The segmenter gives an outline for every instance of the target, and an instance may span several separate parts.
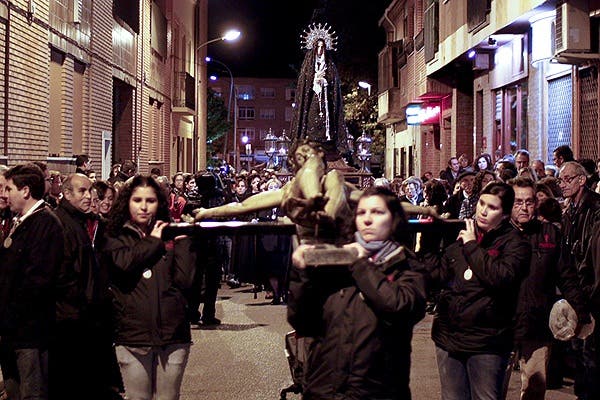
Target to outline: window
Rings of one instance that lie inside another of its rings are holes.
[[[488,21],[489,15],[491,8],[491,0],[468,0],[467,9],[468,28],[470,32],[474,31],[481,27],[485,26]]]
[[[239,128],[238,131],[238,139],[241,143],[243,137],[247,137],[248,139],[248,143],[253,142],[254,142],[255,136],[255,132],[254,128],[248,127],[244,128]]]
[[[150,106],[148,111],[150,127],[149,134],[149,161],[162,161],[162,151],[164,135],[163,113],[161,108],[162,104],[157,100],[150,97],[149,102]]]
[[[134,76],[136,72],[136,56],[134,35],[127,29],[121,26],[117,21],[113,21],[112,39],[113,45],[113,62],[117,65],[123,68]]]
[[[73,86],[73,107],[72,111],[73,127],[72,150],[74,154],[84,153],[83,144],[83,120],[84,76],[86,67],[85,64],[75,60],[74,63]]]
[[[238,99],[243,100],[253,100],[255,96],[254,95],[254,89],[252,86],[246,85],[236,85]]]
[[[254,107],[239,107],[238,110],[238,119],[241,120],[254,120],[255,118],[255,111]]]
[[[259,134],[259,140],[262,142],[268,134],[269,133],[269,129],[260,129]]]
[[[286,107],[285,110],[285,120],[286,122],[290,122],[292,121],[293,113],[293,108],[291,107]]]
[[[438,50],[439,40],[439,6],[437,0],[427,0],[424,19],[424,31],[425,63],[433,60]]]
[[[152,48],[157,53],[164,59],[167,55],[167,21],[162,11],[156,2],[152,2],[151,7],[151,35],[150,39]]]
[[[285,99],[288,101],[294,101],[296,96],[296,89],[294,88],[287,88],[285,94]]]
[[[62,112],[61,108],[63,103],[63,67],[65,59],[65,54],[55,48],[51,48],[49,68],[50,95],[49,100],[49,156],[60,156],[62,148]]]
[[[139,2],[135,1],[127,0],[113,0],[113,12],[115,16],[116,16],[128,25],[131,29],[137,33],[139,33]]]
[[[223,88],[221,87],[214,86],[211,88],[213,91],[215,96],[221,98],[223,98]]]
[[[517,148],[528,148],[527,137],[527,100],[528,96],[527,89],[527,81],[524,81],[505,87],[496,91],[495,96],[496,100],[495,107],[495,148],[501,150],[503,155],[511,152],[511,144],[516,145]]]
[[[261,97],[268,98],[275,98],[275,89],[273,88],[262,88],[260,89],[261,93]]]
[[[275,109],[269,108],[267,109],[260,109],[260,119],[269,120],[274,120],[275,118]]]

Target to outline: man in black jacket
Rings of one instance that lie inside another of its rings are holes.
[[[531,179],[519,177],[508,181],[516,193],[511,218],[512,224],[524,234],[531,244],[532,254],[528,275],[522,283],[517,307],[515,337],[521,374],[521,399],[540,400],[545,399],[546,383],[546,366],[548,362],[552,336],[548,326],[549,315],[556,297],[555,288],[559,288],[563,296],[576,309],[579,325],[589,323],[590,319],[579,287],[576,270],[571,264],[561,262],[561,235],[557,227],[550,223],[539,221],[536,217],[536,201],[534,183]]]
[[[63,229],[55,214],[45,204],[43,198],[45,187],[45,176],[39,167],[33,164],[14,166],[5,173],[6,184],[5,191],[11,211],[18,216],[8,236],[3,240],[0,257],[0,333],[3,342],[15,351],[20,380],[21,399],[48,399],[48,363],[49,343],[53,332],[55,316],[55,303],[54,299],[55,277],[63,258]]]
[[[440,173],[440,179],[443,179],[447,181],[449,186],[450,190],[448,194],[452,195],[455,183],[458,177],[462,171],[458,159],[455,157],[451,157],[448,162],[448,167]]]
[[[98,335],[99,329],[104,326],[97,320],[100,316],[95,312],[100,308],[101,290],[100,270],[94,251],[91,238],[87,229],[90,216],[92,183],[88,177],[79,173],[68,175],[62,186],[63,196],[55,212],[63,224],[65,238],[64,259],[58,275],[56,312],[56,338],[53,349],[58,356],[52,358],[50,366],[50,393],[53,398],[68,399],[76,399],[86,392],[86,397],[109,398],[106,394],[102,397],[98,385],[102,380],[107,368],[100,368],[97,351],[100,346]]]
[[[591,282],[583,266],[583,262],[593,237],[592,233],[600,218],[600,195],[592,191],[586,186],[587,172],[581,164],[573,161],[568,161],[561,165],[558,181],[564,197],[568,202],[567,209],[563,212],[562,224],[564,243],[568,250],[566,261],[575,266],[577,270],[580,290],[589,294]],[[597,353],[593,336],[585,340],[576,338],[572,340],[576,360],[574,392],[582,400],[597,399],[600,394],[600,381],[598,377],[597,366],[593,360]]]

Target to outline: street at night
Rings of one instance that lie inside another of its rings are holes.
[[[192,330],[193,344],[182,387],[181,400],[260,400],[279,399],[279,393],[281,389],[290,385],[292,381],[284,349],[284,335],[292,329],[286,321],[286,306],[270,306],[270,300],[265,300],[263,291],[255,300],[250,285],[233,290],[224,285],[220,290],[217,305],[217,316],[223,322],[220,326]],[[433,343],[430,338],[430,332],[432,317],[428,314],[414,329],[411,377],[412,400],[440,399],[440,388]],[[546,400],[574,400],[572,385],[559,390],[549,390],[546,394]],[[518,372],[514,371],[511,378],[507,400],[519,400],[519,389],[520,385]],[[301,399],[300,395],[289,393],[287,399]]]

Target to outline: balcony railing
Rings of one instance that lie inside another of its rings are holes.
[[[173,104],[173,112],[193,115],[195,111],[195,78],[186,72],[182,72],[175,75],[175,81]]]

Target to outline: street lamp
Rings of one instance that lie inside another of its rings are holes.
[[[370,173],[367,163],[370,159],[372,155],[370,150],[371,150],[372,140],[363,129],[362,135],[356,140],[357,146],[357,156],[361,163],[361,167],[359,172],[364,173]]]
[[[228,31],[223,35],[223,36],[209,40],[208,41],[203,43],[196,48],[196,51],[202,47],[215,42],[223,40],[224,41],[234,41],[238,39],[240,37],[241,33],[240,31],[233,29]]]
[[[281,160],[281,167],[279,171],[280,174],[288,174],[289,172],[287,168],[287,161],[289,149],[291,142],[290,138],[286,134],[285,129],[284,129],[281,136],[277,139],[276,143],[278,148],[277,154]]]
[[[196,105],[195,122],[192,149],[192,164],[196,169],[201,170],[206,168],[206,153],[207,149],[206,145],[207,127],[207,108],[206,93],[207,89],[206,82],[206,71],[205,64],[198,63],[198,51],[209,44],[219,41],[235,41],[240,37],[241,32],[237,30],[229,30],[223,36],[206,41],[195,48],[195,55],[196,97]],[[203,79],[200,78],[201,73]]]
[[[268,157],[268,161],[265,169],[273,169],[274,167],[273,157],[277,151],[276,147],[278,138],[273,134],[271,129],[269,127],[269,131],[264,139],[265,153]]]
[[[361,82],[358,82],[358,86],[364,89],[367,89],[368,94],[370,97],[371,93],[371,89],[372,85],[367,82],[363,81],[359,81]]]
[[[230,118],[231,112],[232,99],[234,96],[234,80],[232,72],[227,65],[220,61],[207,56],[205,59],[206,62],[213,62],[218,64],[222,66],[229,73],[230,81],[230,88],[228,101],[227,118],[228,123],[232,120]],[[224,141],[223,150],[223,155],[225,158],[227,154],[228,138],[227,136]],[[234,115],[234,118],[237,118],[237,115]]]

